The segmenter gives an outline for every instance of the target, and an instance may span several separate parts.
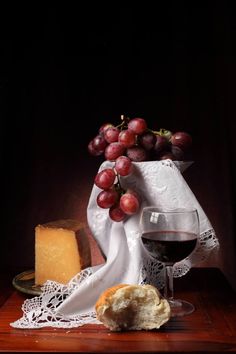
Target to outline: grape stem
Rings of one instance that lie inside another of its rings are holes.
[[[170,133],[170,131],[163,128],[159,128],[161,129],[158,131],[153,130],[149,129],[147,130],[149,131],[156,135],[163,136],[167,137],[166,136]]]
[[[117,179],[117,183],[115,184],[115,188],[120,195],[123,195],[125,192],[126,191],[122,188],[120,180],[120,177],[116,170],[114,169]]]
[[[128,123],[130,119],[131,118],[124,116],[126,115],[121,115],[121,121],[122,121],[118,126],[117,124],[116,128],[120,128],[120,130],[124,130],[122,129],[127,128]]]

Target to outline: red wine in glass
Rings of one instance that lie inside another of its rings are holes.
[[[195,249],[197,241],[197,235],[193,233],[188,232],[174,231],[150,231],[142,234],[142,241],[145,247],[152,256],[162,262],[173,265],[173,264],[182,260],[191,254],[194,249]]]
[[[174,299],[173,284],[173,268],[174,264],[183,260],[191,254],[195,250],[199,234],[199,219],[197,210],[195,209],[190,210],[185,208],[170,210],[163,210],[154,206],[152,206],[143,208],[140,219],[140,226],[142,243],[150,255],[151,256],[164,264],[165,268],[165,284],[164,295],[169,302],[173,316],[181,316],[192,313],[194,310],[194,306],[190,303],[184,300]]]

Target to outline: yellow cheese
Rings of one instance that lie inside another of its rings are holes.
[[[60,283],[65,284],[74,276],[83,269],[91,265],[91,255],[89,241],[87,235],[84,230],[84,225],[75,220],[67,219],[69,220],[60,220],[37,226],[35,229],[35,284],[42,285],[45,281],[50,280],[56,281]]]

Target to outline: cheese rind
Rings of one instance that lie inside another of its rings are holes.
[[[35,284],[40,285],[44,284],[48,280],[56,281],[60,283],[65,284],[78,273],[83,269],[91,265],[91,256],[89,240],[84,230],[84,224],[80,223],[77,220],[70,219],[66,220],[61,220],[50,222],[46,224],[36,226],[35,231]]]

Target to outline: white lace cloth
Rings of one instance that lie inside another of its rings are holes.
[[[17,328],[36,328],[48,326],[66,328],[77,327],[87,323],[99,323],[96,319],[94,305],[99,296],[105,289],[118,283],[142,284],[147,283],[162,288],[164,284],[164,271],[163,264],[150,258],[140,242],[139,224],[140,212],[123,222],[112,222],[108,215],[108,210],[97,207],[96,198],[100,190],[94,184],[87,209],[88,224],[106,259],[105,264],[88,268],[84,270],[73,278],[66,286],[49,280],[44,284],[41,295],[25,301],[22,307],[24,316],[10,325]],[[174,277],[180,277],[186,274],[192,266],[196,265],[208,257],[210,252],[218,246],[218,241],[212,226],[181,173],[190,165],[185,162],[173,162],[169,160],[151,161],[140,163],[133,163],[134,169],[132,175],[122,178],[121,183],[124,188],[131,188],[137,191],[142,198],[140,211],[144,205],[154,205],[170,209],[183,207],[196,208],[199,214],[200,226],[200,235],[198,245],[194,252],[188,257],[174,266]],[[99,170],[113,166],[111,162],[106,161],[101,165]]]

